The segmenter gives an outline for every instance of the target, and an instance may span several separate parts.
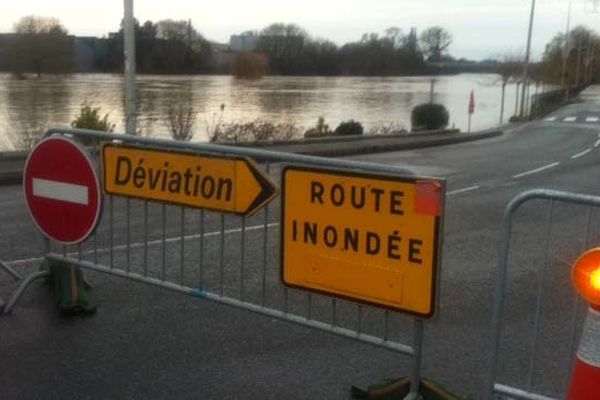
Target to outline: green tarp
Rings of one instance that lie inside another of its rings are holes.
[[[60,310],[69,313],[94,313],[97,307],[96,303],[90,295],[89,291],[90,287],[85,281],[81,269],[71,264],[61,261],[52,261],[46,260],[42,266],[50,272],[49,281],[51,283],[55,296],[57,305]]]

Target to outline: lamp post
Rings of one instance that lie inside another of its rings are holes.
[[[531,45],[533,22],[534,17],[536,0],[532,0],[531,7],[530,18],[528,32],[526,51],[523,70],[523,89],[521,93],[521,105],[520,116],[523,117],[525,110],[525,102],[526,90],[524,90],[528,84],[528,74]]]
[[[570,27],[572,4],[572,0],[569,0],[569,4],[566,29],[564,46],[563,53],[563,61],[561,79],[561,86],[565,91],[566,96],[565,100],[568,100],[567,95],[568,97],[568,92],[565,87],[566,83],[566,74],[567,62],[570,50],[569,46],[570,38]]]
[[[136,111],[135,78],[135,37],[133,11],[133,0],[124,0],[124,54],[125,64],[124,68],[126,84],[126,99],[125,103],[126,113],[126,133],[131,134],[136,134]]]

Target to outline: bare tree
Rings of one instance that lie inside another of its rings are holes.
[[[62,25],[58,19],[53,17],[45,17],[30,15],[21,18],[14,26],[15,33],[20,34],[58,34],[67,35],[67,30]]]
[[[74,58],[72,44],[67,32],[58,19],[50,17],[24,16],[14,26],[14,30],[17,35],[15,40],[8,50],[12,72],[18,73],[35,72],[39,77],[43,73],[60,73],[71,72],[74,67]]]
[[[443,28],[438,26],[434,26],[427,29],[421,33],[420,40],[423,51],[429,61],[439,61],[442,59],[442,55],[451,44],[453,39],[451,34]]]
[[[505,55],[502,61],[497,64],[496,71],[500,77],[501,88],[502,92],[501,96],[500,125],[503,123],[504,112],[505,98],[505,93],[507,84],[512,80],[516,79],[520,73],[522,69],[522,57],[518,55]]]

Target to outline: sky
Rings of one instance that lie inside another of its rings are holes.
[[[296,23],[304,28],[314,37],[330,39],[339,44],[359,40],[363,33],[370,32],[382,33],[387,27],[398,26],[407,34],[412,26],[420,31],[434,25],[444,26],[452,35],[454,40],[449,50],[451,55],[476,60],[525,52],[531,0],[274,0],[134,0],[134,13],[137,20],[191,19],[194,27],[210,40],[227,43],[230,35],[248,30],[258,30],[274,22]],[[3,5],[0,17],[0,32],[11,32],[15,22],[24,15],[52,16],[58,18],[71,34],[86,36],[105,36],[109,32],[118,30],[123,11],[123,0],[0,0]],[[569,0],[537,0],[532,45],[532,55],[535,60],[540,57],[546,44],[556,33],[566,31]],[[572,26],[581,25],[600,31],[600,0],[572,0]],[[598,3],[598,12],[593,12],[593,2]]]

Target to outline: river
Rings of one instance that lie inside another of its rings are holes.
[[[169,137],[167,126],[167,111],[170,104],[184,104],[191,107],[197,112],[194,141],[207,141],[207,130],[216,123],[248,122],[258,119],[276,123],[290,123],[300,127],[303,131],[315,125],[321,115],[333,130],[341,121],[352,119],[361,122],[367,132],[381,126],[394,126],[410,129],[410,112],[415,105],[429,101],[431,77],[268,77],[255,81],[240,80],[230,76],[156,76],[142,75],[137,78],[138,129],[141,134],[152,137]],[[25,139],[49,127],[68,126],[77,114],[82,103],[87,102],[100,109],[103,116],[107,112],[111,121],[116,124],[116,132],[124,132],[124,82],[122,76],[109,74],[79,74],[63,76],[49,76],[19,80],[8,74],[0,74],[0,150],[10,150],[25,146]],[[494,127],[499,121],[501,91],[498,76],[491,74],[462,74],[435,77],[434,101],[444,104],[450,112],[450,125],[465,131],[468,125],[467,107],[470,91],[474,92],[476,107],[472,120],[472,130]],[[508,85],[505,119],[515,112],[515,87]]]

